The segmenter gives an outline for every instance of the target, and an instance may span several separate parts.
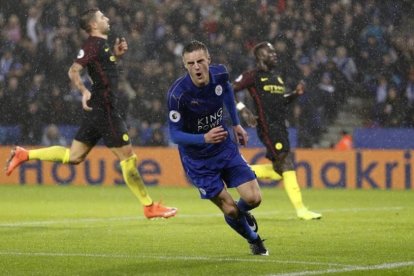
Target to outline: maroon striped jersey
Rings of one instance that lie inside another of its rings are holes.
[[[274,71],[260,71],[256,69],[251,70],[243,73],[233,82],[233,86],[235,93],[247,88],[254,101],[258,118],[258,129],[268,128],[278,130],[286,128],[287,104],[291,101],[290,97],[285,97],[285,85],[281,76],[276,74]]]
[[[108,105],[115,107],[117,98],[116,93],[118,85],[118,72],[116,64],[116,58],[112,51],[111,47],[108,44],[107,40],[99,37],[89,36],[83,45],[78,54],[75,62],[81,65],[85,68],[87,68],[88,73],[93,82],[91,90],[92,97],[88,105],[93,108],[103,108]]]

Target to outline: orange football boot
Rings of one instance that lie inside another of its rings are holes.
[[[28,160],[29,156],[27,150],[21,147],[17,146],[11,150],[9,158],[6,163],[6,167],[5,168],[7,177],[11,174],[14,169],[22,163]]]
[[[144,206],[144,213],[145,217],[149,219],[156,218],[169,218],[175,216],[177,212],[177,208],[164,206],[159,202],[152,202],[154,203],[148,206]]]

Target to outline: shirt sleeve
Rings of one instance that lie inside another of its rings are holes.
[[[173,142],[177,144],[205,144],[204,134],[194,134],[188,133],[183,130],[184,128],[183,107],[182,109],[183,104],[181,101],[181,97],[177,97],[177,96],[170,92],[168,100],[168,117],[169,115],[168,121],[169,127],[170,137]]]
[[[98,47],[100,47],[96,44],[93,44],[89,42],[89,43],[84,44],[82,48],[79,51],[75,60],[75,62],[81,65],[83,66],[81,67],[86,67],[88,63],[89,63],[97,57],[98,53]]]
[[[236,78],[233,82],[233,89],[235,93],[236,93],[250,87],[254,86],[255,72],[255,71],[251,70],[253,71],[248,71],[243,73]]]
[[[226,84],[224,96],[224,103],[228,112],[229,112],[233,125],[234,126],[239,125],[240,123],[237,112],[236,107],[233,89],[229,81]]]

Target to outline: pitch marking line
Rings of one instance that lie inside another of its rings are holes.
[[[288,273],[276,274],[272,274],[268,276],[298,276],[315,275],[330,274],[346,272],[366,271],[381,270],[386,270],[404,267],[409,267],[414,266],[414,261],[407,261],[409,262],[390,263],[386,263],[374,265],[363,266],[359,266],[347,267],[336,269],[332,269],[313,271],[303,271]]]
[[[227,262],[231,261],[240,262],[267,263],[299,264],[306,265],[314,265],[319,266],[321,265],[333,267],[334,266],[344,268],[354,268],[355,266],[343,264],[334,263],[316,262],[300,261],[288,260],[278,260],[270,259],[266,257],[251,257],[247,259],[241,258],[217,257],[195,256],[171,256],[149,255],[137,255],[115,254],[106,254],[84,253],[63,253],[55,252],[57,253],[45,252],[14,252],[0,251],[0,255],[7,256],[18,256],[41,257],[79,257],[102,258],[108,258],[112,259],[116,258],[123,259],[140,259],[171,260],[179,260],[202,261],[210,261]]]
[[[347,265],[343,264],[314,262],[298,261],[291,260],[287,261],[267,259],[267,257],[263,258],[252,258],[248,259],[238,258],[230,258],[226,257],[222,258],[218,257],[190,256],[163,256],[135,255],[113,254],[76,253],[58,253],[36,252],[0,252],[0,255],[13,256],[45,257],[79,257],[102,258],[108,258],[115,259],[113,258],[128,259],[145,259],[168,260],[180,260],[203,261],[212,261],[225,262],[234,261],[238,262],[269,263],[297,264],[308,265],[316,265],[337,266],[342,268],[340,268],[312,271],[302,271],[289,273],[273,274],[268,276],[299,276],[314,275],[329,274],[347,272],[381,270],[386,270],[404,267],[409,267],[414,266],[414,261],[391,263],[386,263],[374,265],[362,266]]]
[[[143,220],[147,220],[145,217],[136,215],[138,216],[113,217],[103,218],[85,218],[63,219],[54,220],[32,221],[25,221],[4,223],[0,223],[0,227],[23,227],[52,225],[56,224],[93,223],[97,223],[111,221],[128,221]],[[350,208],[328,209],[319,210],[324,213],[331,212],[373,212],[377,211],[381,212],[386,211],[395,211],[405,209],[401,206],[396,206],[394,207],[389,207],[367,208]],[[216,217],[220,217],[223,215],[219,213],[215,214],[179,214],[176,219],[185,218],[189,218]],[[257,216],[271,215],[278,214],[285,214],[289,212],[276,211],[260,212],[261,211],[253,213]]]

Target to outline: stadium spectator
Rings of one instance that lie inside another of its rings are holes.
[[[15,77],[22,77],[24,73],[23,66],[20,61],[16,58],[12,50],[16,47],[14,46],[5,46],[3,50],[3,53],[0,60],[0,83],[7,83],[8,78]]]
[[[287,77],[294,76],[295,67],[300,65],[302,57],[313,59],[319,49],[325,49],[321,61],[333,58],[337,47],[344,47],[357,66],[358,72],[354,79],[353,95],[373,99],[372,91],[378,74],[384,74],[401,89],[405,88],[410,68],[414,62],[414,46],[409,17],[414,7],[412,1],[401,0],[389,1],[345,1],[339,0],[327,1],[239,1],[235,6],[231,0],[218,3],[192,0],[184,2],[180,6],[178,1],[124,1],[108,0],[99,2],[102,10],[114,17],[112,33],[108,39],[111,43],[117,36],[129,36],[130,49],[121,63],[125,76],[137,94],[143,94],[148,102],[163,95],[157,91],[165,91],[171,81],[178,76],[181,66],[180,52],[183,46],[180,41],[187,41],[193,38],[201,39],[207,42],[211,51],[221,63],[227,64],[230,74],[238,76],[240,68],[253,67],[249,56],[252,45],[267,38],[276,48],[282,64],[286,56]],[[71,58],[80,46],[86,34],[76,29],[79,12],[97,3],[97,1],[65,0],[50,1],[38,0],[16,2],[9,0],[3,0],[1,4],[0,35],[0,58],[5,55],[6,48],[10,48],[13,62],[11,74],[4,74],[2,70],[8,66],[0,67],[0,83],[7,87],[8,78],[17,77],[22,88],[27,89],[34,74],[45,74],[46,79],[58,83],[66,100],[71,98],[67,92],[70,87],[66,76],[59,67],[71,66]],[[364,59],[360,53],[370,52],[367,42],[368,35],[380,38],[379,45],[385,46],[384,51],[374,51],[373,59]],[[141,120],[138,108],[129,108],[129,117]],[[315,115],[302,104],[302,116]],[[79,119],[75,115],[71,119],[74,125],[79,125]],[[131,106],[138,107],[140,103],[137,96]],[[318,142],[320,135],[314,135],[312,145]],[[310,71],[318,70],[311,63]],[[371,65],[370,61],[375,61],[376,67]],[[313,126],[314,131],[318,132],[317,126]],[[80,108],[76,101],[73,106]],[[289,85],[292,80],[286,79]]]
[[[334,149],[339,151],[343,151],[350,150],[353,148],[353,138],[346,130],[342,130],[340,134],[341,134],[341,137],[339,141],[334,145]]]
[[[293,113],[293,117],[289,118],[289,122],[294,126],[298,127],[298,132],[300,136],[298,137],[299,143],[299,147],[310,148],[317,143],[322,133],[322,119],[319,110],[319,99],[316,92],[317,86],[317,76],[308,57],[302,57],[299,66],[303,80],[306,84],[304,94],[296,100],[298,110]]]
[[[49,94],[47,98],[42,92],[42,103],[44,116],[44,120],[46,123],[63,124],[70,124],[70,120],[68,115],[70,110],[65,102],[63,92],[61,86],[60,88],[56,82],[50,86],[47,86],[44,88],[50,91],[50,96]]]
[[[339,104],[336,99],[338,93],[337,88],[333,83],[332,79],[332,75],[328,72],[324,72],[321,77],[318,85],[315,91],[317,94],[316,96],[319,101],[318,110],[320,114],[319,116],[321,119],[321,129],[326,130],[330,123],[332,123],[336,116],[337,110]]]
[[[5,88],[0,83],[0,109],[2,113],[2,116],[0,116],[0,125],[7,125],[10,123],[11,119],[10,110],[11,112],[12,106],[11,99],[11,95],[6,94]],[[4,140],[3,140],[1,141],[6,141]]]
[[[380,104],[384,102],[386,100],[388,91],[390,87],[394,85],[387,75],[383,74],[379,74],[377,80],[377,85],[375,88],[375,100],[376,104]]]
[[[405,96],[407,100],[408,105],[410,108],[414,108],[414,67],[412,68],[411,68],[409,73],[408,75],[408,79],[405,85]]]
[[[19,77],[9,77],[8,80],[7,85],[4,90],[4,100],[7,102],[3,103],[5,106],[2,116],[4,119],[6,125],[17,125],[22,121],[21,117],[21,113],[26,114],[27,108],[22,86]],[[33,118],[39,122],[40,118]],[[19,106],[22,108],[15,108]]]
[[[39,21],[41,17],[41,14],[42,10],[35,6],[31,6],[28,11],[28,17],[26,23],[26,34],[33,44],[36,45],[38,44],[41,38],[40,37],[42,34],[43,30],[41,26]]]
[[[390,86],[387,91],[387,95],[385,101],[379,105],[379,112],[378,117],[380,126],[387,127],[396,127],[403,126],[407,113],[407,106],[403,100],[403,96],[399,92],[395,86]]]
[[[42,131],[44,125],[43,120],[39,119],[43,117],[40,101],[37,99],[28,99],[26,108],[24,113],[17,116],[21,119],[21,125],[22,137],[21,141],[23,145],[38,145],[41,143]]]
[[[165,138],[164,131],[161,127],[154,127],[153,126],[150,140],[143,146],[166,146],[167,144],[167,142]]]
[[[324,105],[324,111],[322,119],[330,125],[336,117],[339,108],[345,101],[347,99],[350,86],[344,74],[338,69],[336,65],[332,60],[328,60],[326,63],[315,70],[315,74],[314,76],[318,82],[317,89],[320,93],[316,96]],[[322,96],[319,99],[318,95]],[[325,125],[326,128],[328,125]]]
[[[2,30],[5,40],[9,42],[14,45],[18,44],[22,38],[22,30],[19,17],[15,14],[12,14],[8,19],[5,28]]]
[[[67,88],[68,84],[67,76],[63,70],[61,70],[62,66],[70,66],[73,58],[68,55],[72,52],[68,45],[63,37],[59,36],[55,36],[51,42],[51,47],[47,55],[48,57],[46,61],[45,72],[49,78],[54,80],[54,85],[58,86],[61,89]]]
[[[144,207],[144,213],[147,218],[154,218],[158,217],[167,218],[174,216],[177,212],[176,208],[166,207],[152,200],[147,191],[136,165],[137,158],[133,151],[127,132],[125,121],[121,118],[117,103],[118,75],[116,61],[127,51],[128,47],[125,38],[117,38],[112,50],[107,41],[110,29],[109,20],[98,8],[91,8],[80,15],[80,27],[88,33],[88,37],[79,52],[68,73],[69,77],[76,87],[82,94],[82,106],[84,110],[82,123],[72,143],[70,149],[62,146],[54,146],[31,150],[27,150],[21,147],[14,148],[6,165],[6,174],[10,175],[13,170],[22,163],[31,160],[39,160],[57,162],[65,164],[80,164],[96,144],[102,138],[105,144],[120,160],[120,166],[125,182]],[[82,83],[81,72],[86,67],[94,84],[91,91]],[[32,96],[33,102],[29,103],[29,111],[33,113],[37,105],[36,98]],[[24,137],[34,138],[35,134],[25,133]],[[29,118],[36,118],[35,114],[30,115],[25,121],[29,122]],[[41,130],[39,126],[32,131]],[[37,82],[35,80],[36,88],[38,88]],[[36,144],[41,144],[39,139]]]
[[[254,100],[258,118],[257,129],[258,136],[266,148],[266,156],[271,162],[271,164],[263,164],[251,166],[258,178],[277,180],[283,179],[285,189],[291,202],[295,209],[298,217],[305,220],[320,219],[322,215],[311,211],[304,206],[294,167],[293,155],[290,150],[290,144],[286,125],[287,107],[292,101],[304,92],[303,84],[298,84],[295,90],[290,93],[283,81],[284,77],[278,71],[277,55],[274,47],[268,42],[261,42],[255,46],[253,50],[256,62],[256,67],[241,74],[233,83],[234,93],[246,89],[247,89]],[[244,104],[238,103],[240,110],[244,109]]]
[[[336,52],[335,56],[333,56],[332,60],[336,65],[338,69],[342,72],[348,81],[349,83],[353,83],[358,73],[358,71],[355,63],[352,57],[348,56],[347,50],[344,46],[340,46],[336,48]]]
[[[65,146],[69,145],[68,144],[66,140],[61,134],[59,128],[54,124],[50,124],[45,127],[42,137],[41,144],[42,146],[46,146],[48,147],[56,145]]]
[[[414,128],[414,108],[413,108],[409,109],[409,110],[407,114],[407,117],[405,122],[404,127],[413,128]]]
[[[364,71],[364,83],[367,83],[374,79],[376,75],[380,72],[380,70],[382,63],[382,56],[386,53],[386,49],[384,45],[380,45],[376,36],[370,33],[367,38],[361,44],[360,56],[359,60],[360,60],[358,67],[359,68]]]
[[[129,123],[128,134],[130,138],[131,144],[134,146],[142,146],[143,144],[142,139],[140,133],[141,129],[139,125],[139,123],[133,122],[131,123]]]
[[[248,241],[253,255],[268,255],[268,251],[264,246],[263,241],[257,233],[257,224],[249,211],[257,207],[261,202],[261,195],[259,186],[254,174],[239,152],[237,144],[232,140],[224,123],[223,112],[224,105],[230,114],[236,141],[242,145],[247,145],[247,133],[241,126],[237,114],[233,92],[226,68],[222,65],[210,65],[211,58],[207,48],[202,42],[192,41],[184,47],[182,55],[187,74],[177,79],[168,91],[169,128],[171,140],[178,145],[183,167],[192,183],[198,188],[202,199],[208,199],[218,207],[223,213],[227,224]],[[241,198],[236,202],[226,188],[236,188]]]

